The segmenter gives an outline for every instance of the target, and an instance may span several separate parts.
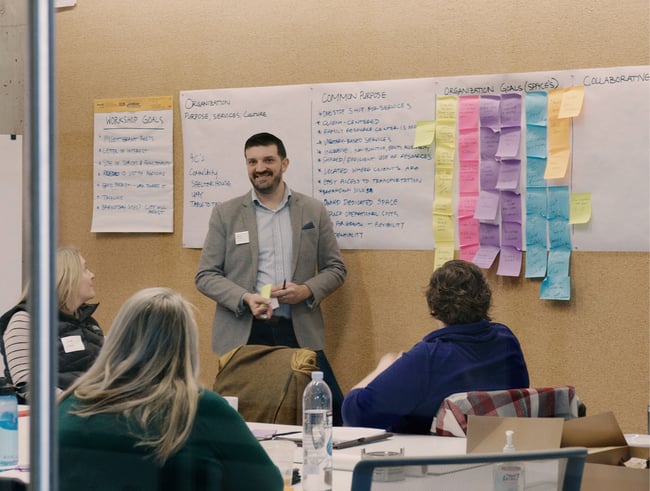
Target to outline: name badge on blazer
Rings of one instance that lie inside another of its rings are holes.
[[[235,235],[235,241],[236,245],[248,244],[250,242],[249,233],[248,231],[243,231],[241,232],[236,232]]]

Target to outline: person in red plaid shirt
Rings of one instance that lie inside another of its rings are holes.
[[[431,275],[426,294],[426,299],[431,315],[438,325],[437,329],[428,334],[408,351],[403,353],[388,353],[381,358],[376,368],[351,389],[344,399],[342,410],[345,425],[382,428],[392,432],[422,434],[430,433],[432,421],[443,399],[452,393],[480,390],[524,388],[529,386],[529,375],[520,343],[512,331],[505,325],[491,321],[488,313],[491,305],[491,290],[481,270],[473,264],[462,260],[453,260],[444,264]]]

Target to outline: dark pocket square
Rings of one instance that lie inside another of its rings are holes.
[[[315,227],[312,221],[309,222],[303,225],[302,230],[313,229]]]

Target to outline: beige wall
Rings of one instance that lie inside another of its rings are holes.
[[[487,2],[479,0],[465,2],[344,0],[208,1],[128,0],[86,1],[56,14],[56,40],[60,243],[79,245],[96,274],[100,321],[106,330],[122,301],[137,289],[160,284],[178,289],[198,307],[202,339],[202,379],[211,387],[216,362],[209,346],[213,303],[197,292],[192,281],[200,252],[181,247],[183,166],[180,118],[175,110],[174,153],[176,184],[174,234],[90,234],[92,208],[93,98],[172,95],[177,111],[179,90],[392,79],[572,69],[650,64],[648,0],[606,1]],[[572,300],[565,303],[539,301],[539,281],[490,276],[495,295],[494,318],[511,326],[522,341],[533,385],[574,384],[591,414],[612,409],[625,432],[646,432],[649,391],[649,258],[647,253],[575,253],[571,256]],[[433,327],[422,294],[432,267],[433,251],[343,251],[349,274],[346,284],[326,302],[327,351],[344,391],[370,370],[385,351],[408,348]]]

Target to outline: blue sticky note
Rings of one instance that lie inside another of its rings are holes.
[[[547,261],[547,251],[545,246],[543,247],[539,245],[534,245],[527,248],[526,254],[525,271],[525,278],[542,278],[546,275]]]
[[[546,188],[527,188],[526,193],[526,215],[537,215],[546,218],[547,214],[547,197]]]
[[[526,245],[527,249],[533,246],[539,246],[546,250],[547,246],[547,220],[543,217],[539,215],[527,215],[526,228]]]
[[[526,124],[533,125],[546,125],[547,119],[547,93],[544,91],[535,91],[526,93],[525,100],[525,110]]]
[[[548,255],[548,276],[569,276],[569,270],[571,250],[567,248],[559,248],[557,249],[551,249]]]
[[[571,248],[570,226],[568,219],[556,218],[548,221],[548,234],[551,249]]]
[[[546,148],[547,132],[547,128],[543,126],[538,126],[526,125],[526,155],[541,158],[545,158],[547,154]]]
[[[548,219],[560,218],[568,220],[570,216],[570,194],[568,186],[550,186],[548,189]]]
[[[543,158],[528,156],[526,160],[526,187],[546,187],[547,184],[544,178],[547,162],[546,158]]]
[[[570,276],[548,276],[541,282],[540,293],[540,299],[547,300],[561,300],[566,301],[570,300]]]

